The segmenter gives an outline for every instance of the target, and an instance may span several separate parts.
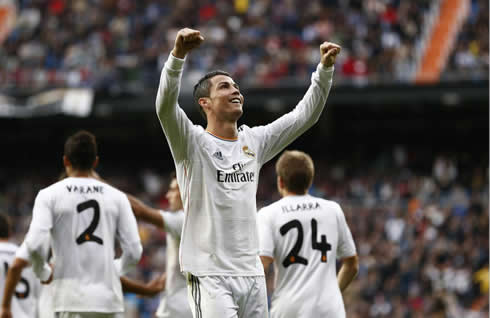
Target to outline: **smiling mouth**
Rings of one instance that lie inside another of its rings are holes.
[[[240,98],[234,98],[230,100],[231,103],[240,104],[241,104],[241,102]]]

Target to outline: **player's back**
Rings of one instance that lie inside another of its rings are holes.
[[[44,203],[36,205],[45,211],[36,211],[50,215],[52,224],[51,233],[53,254],[55,261],[53,288],[54,306],[56,311],[70,311],[117,312],[123,310],[122,295],[119,274],[114,264],[115,250],[115,240],[121,230],[119,224],[122,218],[121,213],[130,213],[127,197],[120,191],[106,184],[90,178],[67,178],[41,191],[36,199]]]
[[[11,304],[12,317],[16,318],[30,318],[37,317],[37,306],[41,287],[39,279],[36,278],[31,268],[27,267],[22,271],[21,278],[15,289]],[[3,297],[4,288],[8,270],[15,258],[18,246],[12,243],[4,242],[0,242],[0,270],[3,272],[0,275],[0,299],[4,298]]]
[[[272,298],[271,317],[345,317],[344,306],[336,276],[336,258],[355,255],[355,249],[351,234],[347,227],[343,213],[340,207],[337,203],[306,195],[297,196],[288,196],[269,206],[262,209],[259,213],[259,220],[261,247],[260,255],[274,257],[276,273],[276,287]],[[263,240],[273,240],[270,244]]]

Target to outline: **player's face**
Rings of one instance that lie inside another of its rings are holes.
[[[169,203],[169,209],[172,211],[177,211],[182,209],[183,207],[180,195],[180,192],[177,181],[174,177],[171,182],[169,188],[168,193],[167,191],[166,197]]]
[[[239,86],[230,77],[223,75],[218,75],[211,78],[210,80],[212,84],[210,90],[210,111],[219,119],[229,121],[237,121],[243,113],[244,96],[240,93]]]

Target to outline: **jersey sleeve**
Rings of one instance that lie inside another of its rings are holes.
[[[120,210],[117,229],[117,237],[120,243],[122,251],[121,257],[115,261],[116,268],[121,276],[127,274],[140,260],[142,252],[142,247],[138,231],[137,223],[126,195],[121,194],[120,199]]]
[[[175,161],[179,161],[187,158],[191,143],[189,141],[194,127],[192,123],[178,104],[178,98],[180,90],[180,85],[185,59],[179,59],[170,54],[161,72],[160,81],[156,99],[156,109],[159,120],[168,142]]]
[[[165,226],[165,230],[177,238],[180,239],[183,226],[184,217],[184,213],[174,212],[160,211],[161,214],[164,221]]]
[[[29,259],[29,255],[26,244],[25,245],[25,241],[24,244],[23,242],[19,248],[18,248],[16,252],[15,257],[18,258],[28,261]]]
[[[265,126],[261,126],[252,128],[261,139],[262,149],[259,155],[259,159],[262,164],[267,162],[298,137],[315,124],[318,120],[326,103],[327,99],[332,83],[334,67],[326,68],[320,63],[317,67],[316,71],[312,74],[310,86],[302,99],[291,112],[287,113],[271,123]]]
[[[47,263],[47,256],[46,247],[49,246],[50,238],[50,232],[53,226],[53,217],[51,203],[52,199],[47,189],[39,191],[34,203],[32,220],[28,232],[19,252],[20,258],[27,259],[33,266],[34,272],[42,281],[46,281],[51,274],[51,269]]]
[[[49,266],[46,261],[48,257],[49,249],[50,246],[47,241],[40,252],[30,255],[25,240],[21,245],[16,252],[16,258],[20,258],[29,262],[35,275],[40,278],[44,281],[48,279],[50,275],[51,271]]]
[[[340,259],[356,255],[356,249],[354,241],[350,230],[348,226],[346,221],[345,216],[340,206],[338,206],[338,215],[337,213],[338,225],[339,237],[337,249],[337,258]]]
[[[273,258],[274,256],[274,251],[275,247],[274,244],[273,229],[273,225],[266,210],[262,209],[258,212],[257,219],[258,228],[259,236],[259,256],[267,256]]]

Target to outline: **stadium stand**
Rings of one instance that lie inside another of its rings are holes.
[[[302,83],[308,78],[318,59],[317,45],[326,38],[343,46],[343,53],[338,62],[336,81],[360,85],[397,81],[408,82],[416,64],[416,48],[422,40],[422,29],[429,24],[430,6],[441,1],[420,1],[381,0],[363,1],[317,0],[311,2],[307,10],[302,9],[303,2],[295,0],[259,1],[163,1],[148,0],[144,1],[110,0],[105,1],[83,0],[72,1],[58,0],[19,1],[17,23],[0,48],[0,86],[1,90],[20,89],[37,90],[56,86],[105,88],[115,90],[141,91],[147,83],[155,85],[161,65],[172,46],[175,32],[184,24],[199,29],[209,37],[200,54],[190,57],[188,77],[191,82],[211,68],[227,69],[243,85],[271,86]],[[488,29],[488,2],[484,0],[472,0],[470,16],[458,39],[455,52],[447,69],[448,73],[471,78],[488,78],[488,38],[483,31]],[[448,80],[456,77],[452,75],[442,77]]]

